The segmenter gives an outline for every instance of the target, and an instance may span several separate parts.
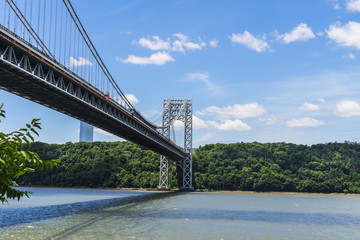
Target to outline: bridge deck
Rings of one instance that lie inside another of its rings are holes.
[[[122,107],[114,101],[107,101],[102,92],[68,71],[39,51],[28,46],[24,42],[0,28],[0,88],[48,107],[88,123],[115,135],[139,144],[163,155],[175,161],[183,161],[186,154],[181,148],[171,142],[145,123],[131,114],[128,110]]]

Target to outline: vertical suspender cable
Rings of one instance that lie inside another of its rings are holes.
[[[4,1],[4,9],[3,7],[4,11],[4,20],[3,24],[5,27],[6,19],[6,1]]]
[[[56,0],[55,3],[55,26],[54,33],[55,31],[54,38],[54,49],[53,53],[54,51],[54,56],[56,56],[56,47],[57,31],[57,11],[58,13],[57,8],[58,10],[57,5],[58,1]]]
[[[29,20],[30,22],[30,26],[32,23],[32,14],[33,0],[31,0],[30,5],[30,16]],[[29,33],[29,43],[31,43],[31,36]]]
[[[67,26],[68,18],[65,10],[65,20],[66,18],[65,23],[65,27],[64,32],[65,30],[64,45],[64,64],[63,64],[65,67],[66,51],[66,47],[67,43],[66,45],[67,35]]]
[[[75,61],[71,62],[70,59],[71,61],[71,39],[72,35],[71,32],[72,34],[71,28],[72,30],[71,24],[71,20],[69,23],[69,41],[68,48],[69,46],[68,54],[69,52],[68,58],[70,62],[69,61],[69,66],[68,66],[71,71],[71,67],[73,67],[70,65],[74,65]]]
[[[84,36],[85,43],[87,44],[91,52],[96,59],[101,68],[109,81],[110,81],[112,85],[116,90],[124,101],[125,105],[132,109],[134,109],[132,105],[125,96],[121,90],[118,86],[108,70],[102,60],[97,51],[92,43],[92,42],[85,30],[76,13],[70,1],[68,0],[63,0],[63,1],[79,30]],[[71,9],[71,12],[68,6],[69,5]],[[80,29],[81,26],[81,31]]]
[[[16,28],[17,18],[15,14],[14,15],[14,32],[16,35]],[[14,0],[16,1],[18,0]],[[15,4],[16,4],[16,3],[15,2]]]
[[[46,9],[46,0],[44,0],[43,16],[43,32],[42,39],[45,43],[45,23]]]
[[[11,14],[10,4],[9,6],[8,10],[9,8],[8,15],[8,29],[10,29],[10,12]]]
[[[26,19],[27,15],[26,17],[27,14],[27,1],[25,1],[25,8],[24,13]],[[27,28],[24,27],[23,36],[24,41],[25,39],[25,29]]]
[[[49,39],[48,37],[49,41],[48,41],[49,43],[49,48],[51,51],[51,43],[52,27],[52,13],[53,1],[50,1],[50,10],[49,19],[50,17],[49,26]]]
[[[61,61],[61,49],[63,41],[62,39],[63,29],[63,20],[62,22],[63,16],[63,6],[61,3],[61,8],[60,23],[60,29],[59,48],[58,47],[59,51],[59,58]]]
[[[38,16],[37,30],[37,34],[40,34],[40,15],[41,9],[40,8],[41,4],[41,0],[39,0],[39,4],[38,13],[37,12]]]
[[[14,13],[26,27],[38,45],[39,46],[41,47],[44,53],[54,58],[50,51],[42,41],[38,35],[26,19],[20,10],[14,2],[13,0],[6,0],[11,8],[14,12]]]

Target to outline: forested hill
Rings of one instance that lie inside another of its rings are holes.
[[[193,158],[194,186],[201,189],[229,190],[280,191],[360,193],[360,145],[340,143],[320,144],[310,146],[281,143],[256,143],[210,144],[198,148]],[[61,164],[50,170],[26,175],[18,181],[23,185],[34,185],[68,187],[154,187],[158,186],[159,155],[129,142],[119,142],[67,143],[62,145],[41,143],[37,142],[31,145],[30,150],[37,152],[42,159],[61,159]],[[170,170],[170,183],[172,187],[177,187],[177,181],[175,167]]]

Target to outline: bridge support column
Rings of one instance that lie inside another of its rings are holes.
[[[193,190],[192,179],[192,155],[190,154],[186,156],[183,162],[183,181],[182,188],[186,190]]]
[[[182,168],[183,179],[181,188],[185,190],[193,190],[192,177],[192,101],[185,99],[165,99],[163,105],[162,133],[162,135],[170,140],[170,127],[174,122],[178,120],[184,122],[184,148],[186,155],[182,162],[177,162],[177,166]],[[159,184],[158,188],[163,189],[169,189],[169,161],[170,160],[161,155],[160,160],[160,171]]]
[[[169,189],[169,161],[166,157],[162,156],[160,156],[160,173],[158,189]]]

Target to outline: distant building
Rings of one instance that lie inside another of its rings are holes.
[[[93,134],[94,128],[93,126],[81,121],[80,122],[80,142],[93,142]]]
[[[356,145],[360,145],[360,142],[359,144],[356,140],[355,142],[345,140],[344,142],[345,144]]]

